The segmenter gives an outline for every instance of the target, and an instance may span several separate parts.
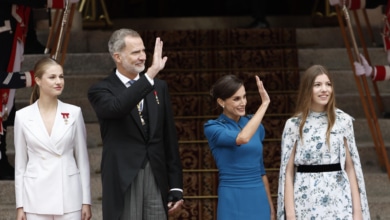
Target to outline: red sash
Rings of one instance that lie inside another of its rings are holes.
[[[14,70],[15,60],[20,60],[22,58],[16,59],[17,53],[17,45],[19,41],[24,45],[25,40],[28,28],[27,26],[30,14],[31,8],[26,6],[20,5],[14,5],[12,9],[12,14],[17,21],[16,29],[14,31],[14,38],[9,62],[7,70],[10,73],[21,70]],[[13,92],[11,93],[10,89],[0,89],[0,97],[1,101],[0,110],[0,134],[2,135],[4,131],[3,130],[2,122],[6,120],[10,111],[12,107],[8,109],[6,107],[9,101],[14,101],[9,99],[13,99]]]

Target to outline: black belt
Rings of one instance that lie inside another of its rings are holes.
[[[341,170],[341,166],[340,163],[335,164],[317,165],[301,165],[297,166],[297,172],[307,173],[311,173],[326,172],[339,171]]]

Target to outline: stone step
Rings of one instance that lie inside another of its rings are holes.
[[[70,53],[66,54],[66,57],[64,65],[64,74],[75,75],[87,76],[92,75],[106,75],[110,73],[115,66],[108,52],[103,53]],[[22,71],[27,71],[33,69],[36,62],[40,59],[49,55],[42,55],[32,54],[30,55],[25,55],[24,60],[22,64]]]
[[[362,167],[364,175],[365,174],[381,174],[385,176],[390,180],[390,176],[387,176],[386,162],[387,160],[390,164],[390,151],[389,142],[385,143],[385,150],[387,154],[387,158],[385,158],[383,153],[383,149],[376,149],[373,144],[372,142],[366,142],[364,143],[360,143],[357,145],[358,147],[359,154]]]
[[[360,97],[357,91],[355,92],[357,93],[345,94],[336,94],[336,106],[349,114],[355,118],[365,118],[366,116],[364,108]],[[378,104],[374,96],[371,97],[371,101],[374,109],[376,113],[376,117],[379,119],[383,118],[385,112],[389,112],[390,108],[390,93],[381,93],[381,99],[384,106],[384,110],[383,112],[378,109]],[[369,109],[367,99],[366,101],[367,105],[367,109]]]
[[[336,95],[336,96],[341,95],[358,94],[359,92],[356,80],[352,68],[344,67],[347,69],[341,70],[329,69],[330,73],[331,73],[334,80],[334,87]],[[374,82],[368,78],[366,78],[367,82],[367,85],[372,95],[375,95],[374,88],[374,84],[376,84],[376,86],[379,90],[381,93],[386,94],[390,93],[390,81],[378,81]],[[358,82],[362,82],[360,85],[364,86],[362,79]]]
[[[330,70],[352,70],[352,67],[350,63],[346,48],[301,48],[298,50],[299,64],[300,68],[305,68],[310,66],[314,64],[320,64],[326,66]],[[372,61],[372,65],[388,65],[385,54],[383,48],[377,48],[371,47],[367,48]]]
[[[390,207],[390,185],[389,178],[386,173],[381,174],[369,173],[365,172],[364,175],[367,193],[368,202],[370,210],[371,219],[386,220],[390,219],[390,209],[387,207]]]
[[[354,126],[355,138],[358,146],[360,145],[365,146],[366,144],[364,143],[373,143],[372,138],[367,120],[368,119],[362,118],[356,118],[354,122]],[[383,139],[385,143],[390,143],[390,130],[388,129],[390,126],[390,119],[378,119],[379,129],[381,130]],[[390,147],[390,144],[386,146]]]

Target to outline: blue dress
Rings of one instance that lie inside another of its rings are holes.
[[[204,125],[204,131],[219,172],[218,201],[217,214],[217,220],[257,220],[270,219],[270,208],[265,187],[261,176],[266,174],[263,162],[263,147],[262,142],[265,135],[264,125],[260,125],[256,132],[248,143],[240,146],[236,144],[236,137],[241,130],[249,121],[252,116],[246,116],[239,119],[238,123],[222,114],[215,120],[209,120]]]

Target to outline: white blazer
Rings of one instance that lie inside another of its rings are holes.
[[[81,210],[83,204],[91,204],[89,159],[87,150],[85,125],[80,107],[68,104],[58,101],[57,112],[50,137],[45,127],[39,111],[37,102],[16,112],[14,127],[15,159],[15,182],[16,208],[23,207],[25,212],[41,214],[61,215],[65,213]]]

